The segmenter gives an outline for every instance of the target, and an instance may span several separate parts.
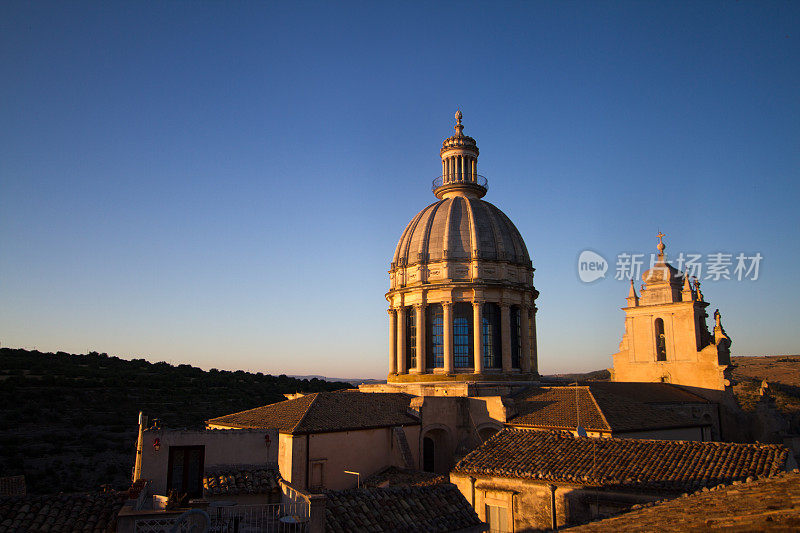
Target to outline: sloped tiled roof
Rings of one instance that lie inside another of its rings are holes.
[[[487,528],[478,518],[475,512],[456,486],[448,483],[439,485],[420,487],[365,488],[326,492],[326,531],[333,533],[367,532],[426,533],[448,532],[461,530],[474,531],[483,531]]]
[[[440,484],[449,482],[447,474],[438,474],[415,470],[402,469],[395,466],[390,466],[370,476],[363,481],[362,485],[366,487],[410,486],[424,486]]]
[[[71,533],[76,531],[99,532],[116,532],[116,518],[125,500],[125,492],[109,492],[89,494],[63,494],[47,496],[0,499],[0,533],[24,532],[35,533],[43,532],[56,533]]]
[[[454,468],[454,472],[566,482],[587,485],[611,486],[684,492],[745,479],[751,476],[770,476],[784,470],[789,452],[783,446],[727,443],[576,437],[569,433],[506,428],[495,435],[460,461]]]
[[[652,532],[681,533],[687,531],[719,530],[744,532],[772,530],[789,531],[800,531],[800,474],[796,471],[764,479],[728,485],[704,492],[700,492],[636,509],[615,517],[572,528],[567,531],[579,533],[604,532]]]
[[[578,424],[589,430],[598,431],[610,431],[611,427],[607,423],[587,387],[557,387],[533,387],[514,397],[514,404],[518,413],[508,422],[513,425],[563,429],[568,428],[576,428]]]
[[[587,384],[593,392],[604,392],[626,397],[644,403],[709,403],[709,401],[700,396],[673,384],[665,383],[621,382],[588,382]]]
[[[611,393],[604,389],[596,390],[589,386],[560,386],[556,387],[531,387],[514,397],[514,403],[518,414],[509,420],[509,424],[515,426],[548,428],[553,429],[574,429],[579,425],[590,431],[609,432],[697,426],[699,423],[675,413],[654,407],[638,401]]]
[[[409,414],[408,409],[412,396],[404,393],[320,392],[208,420],[208,424],[239,428],[275,429],[284,433],[298,434],[341,431],[394,426],[419,424],[418,419]]]
[[[263,466],[231,465],[233,466],[218,467],[205,473],[203,481],[204,492],[208,495],[216,496],[221,495],[259,494],[272,492],[278,488],[277,473],[275,468]]]
[[[619,432],[628,431],[703,426],[703,422],[694,420],[688,415],[682,415],[678,413],[649,405],[631,398],[611,393],[606,390],[598,390],[590,387],[591,394],[597,403],[607,422],[613,430]]]

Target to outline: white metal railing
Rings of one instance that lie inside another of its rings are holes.
[[[174,531],[178,533],[199,533],[207,530],[207,524],[200,525],[189,521],[183,521],[183,523],[178,523],[180,515],[174,515],[155,518],[155,517],[136,519],[134,525],[134,533],[170,533]]]
[[[464,174],[446,174],[435,178],[432,182],[432,190],[435,191],[436,189],[445,185],[460,184],[469,184],[476,185],[488,190],[488,180],[482,175],[471,173],[466,173]]]
[[[181,515],[141,518],[135,520],[134,533],[287,533],[308,533],[309,505],[305,502],[294,502],[256,505],[235,505],[211,507],[206,510],[209,521]]]
[[[304,533],[308,532],[309,508],[306,502],[296,503],[281,503],[261,505],[239,505],[219,507],[208,510],[211,520],[211,526],[208,533],[254,533],[258,532],[271,533]]]

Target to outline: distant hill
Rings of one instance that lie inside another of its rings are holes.
[[[765,379],[772,383],[778,383],[796,387],[800,387],[800,355],[773,355],[769,356],[732,356],[732,362],[736,367],[733,372],[734,379]]]
[[[306,380],[317,379],[332,382],[337,382],[348,383],[354,386],[358,386],[360,384],[364,384],[385,383],[386,380],[363,378],[335,378],[318,375],[290,375],[289,377],[300,379],[308,379]]]
[[[577,373],[557,374],[542,376],[546,380],[550,380],[562,382],[589,381],[606,381],[610,380],[610,373],[607,369],[603,369],[584,373]]]
[[[775,405],[783,414],[789,423],[791,433],[800,433],[800,355],[773,355],[771,356],[735,356],[731,358],[734,368],[732,375],[734,385],[733,389],[739,403],[746,411],[753,411],[759,399],[759,390],[763,380],[769,383],[768,391],[775,401]]]
[[[25,474],[29,493],[39,494],[96,490],[103,482],[122,487],[129,482],[134,456],[138,411],[142,411],[151,418],[159,418],[166,427],[201,427],[207,419],[283,400],[285,393],[326,391],[350,388],[348,383],[296,378],[238,371],[203,370],[186,364],[174,366],[165,362],[151,363],[143,359],[126,360],[94,352],[81,355],[44,353],[19,349],[0,348],[0,477]]]

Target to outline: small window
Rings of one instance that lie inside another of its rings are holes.
[[[505,533],[511,531],[508,521],[508,515],[507,508],[499,506],[486,504],[485,508],[486,516],[486,521],[488,524],[490,533]]]
[[[311,478],[309,486],[310,490],[318,491],[324,489],[325,485],[324,472],[324,467],[325,461],[311,461]]]
[[[501,368],[501,342],[500,319],[500,310],[498,304],[489,302],[484,304],[483,311],[481,333],[483,338],[482,347],[485,368]]]
[[[429,368],[442,368],[444,365],[444,340],[443,329],[444,325],[442,304],[430,304],[427,308],[426,326],[427,332],[428,348],[427,355]]]
[[[416,345],[417,341],[416,322],[416,313],[414,307],[406,307],[406,337],[407,363],[408,367],[405,371],[415,368],[417,364],[417,356]]]
[[[656,354],[656,361],[667,361],[666,344],[666,340],[663,319],[657,318],[655,321],[655,332]]]
[[[425,437],[423,440],[423,471],[433,473],[435,470],[435,443],[431,437]]]
[[[459,368],[468,368],[474,366],[473,357],[473,339],[472,335],[473,317],[472,307],[469,303],[460,302],[455,304],[454,303],[453,332],[454,367]]]

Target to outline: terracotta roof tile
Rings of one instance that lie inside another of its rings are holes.
[[[424,486],[440,484],[449,482],[447,474],[436,474],[422,471],[403,469],[394,466],[390,466],[370,476],[361,484],[366,487],[410,486]]]
[[[346,393],[320,392],[208,420],[208,424],[239,428],[276,429],[281,432],[295,434],[352,430],[381,427],[419,424],[418,419],[409,414],[408,410],[412,395],[400,393],[372,393],[350,392]]]
[[[116,530],[116,517],[125,500],[126,492],[110,492],[87,494],[63,494],[46,496],[0,499],[0,533],[22,532],[37,533],[41,532],[58,533],[70,533],[75,531],[112,532]]]
[[[800,529],[800,474],[796,471],[746,483],[738,483],[700,492],[633,510],[618,516],[577,527],[568,530],[582,533],[614,531],[619,532],[645,532],[658,531],[667,533],[716,529],[728,531],[760,531],[769,530],[796,531]]]
[[[275,468],[260,466],[232,465],[233,466],[218,467],[205,473],[203,481],[204,493],[214,496],[221,495],[260,494],[272,492],[278,488],[278,475]]]
[[[382,488],[365,488],[326,492],[326,531],[333,533],[368,532],[425,532],[429,533],[446,532],[475,528],[474,531],[482,531],[485,527],[456,486],[450,483],[423,487],[413,486]]]
[[[514,425],[553,428],[575,428],[580,421],[580,425],[587,429],[595,431],[610,431],[611,429],[591,395],[587,387],[556,387],[533,387],[514,397],[514,404],[517,410],[517,415],[508,422]]]
[[[602,388],[596,389],[591,386],[532,387],[515,396],[514,403],[518,414],[509,420],[510,425],[516,426],[574,430],[578,424],[590,431],[608,432],[698,426],[698,422],[663,409],[652,407],[642,402],[610,392],[615,389]]]
[[[632,399],[644,403],[711,403],[700,396],[673,384],[665,383],[619,382],[588,382],[587,384],[593,392],[606,392]]]
[[[501,431],[465,457],[456,466],[454,472],[566,482],[584,485],[625,487],[636,489],[683,492],[744,479],[751,476],[773,475],[785,469],[788,452],[783,446],[708,442],[669,441],[612,438],[602,439],[575,437],[565,432],[543,431],[508,428]]]

